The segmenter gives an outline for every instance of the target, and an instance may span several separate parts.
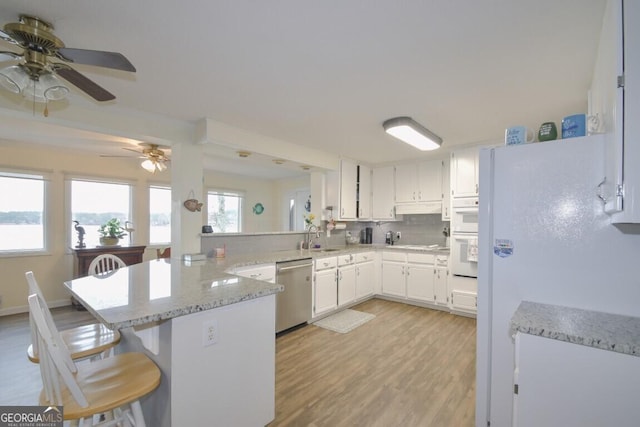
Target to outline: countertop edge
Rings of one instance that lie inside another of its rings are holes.
[[[567,342],[640,357],[640,318],[622,315],[554,305],[522,301],[520,305],[512,317],[510,324],[510,335],[514,336],[518,332]]]

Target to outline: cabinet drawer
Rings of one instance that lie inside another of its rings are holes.
[[[337,262],[339,267],[340,266],[349,265],[354,263],[355,258],[353,254],[347,254],[343,255],[339,255],[337,258]]]
[[[364,252],[362,253],[356,253],[355,255],[355,259],[356,263],[360,263],[365,262],[372,261],[376,258],[374,252]]]
[[[323,270],[325,269],[336,268],[337,266],[337,258],[335,257],[328,257],[326,258],[319,258],[314,261],[315,269],[317,271]]]
[[[435,260],[435,255],[433,254],[408,252],[410,253],[407,253],[407,261],[413,263],[415,263],[434,264]]]
[[[448,265],[448,257],[443,255],[438,255],[437,257],[436,255],[436,260],[435,262],[437,267],[447,267]]]
[[[383,251],[383,260],[386,261],[390,261],[405,262],[406,260],[406,253],[399,251]]]
[[[274,264],[263,264],[263,265],[240,267],[236,268],[232,270],[233,274],[244,277],[271,282],[275,282],[275,274],[276,272]]]

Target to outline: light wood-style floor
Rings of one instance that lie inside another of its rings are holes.
[[[473,426],[475,414],[475,376],[476,320],[442,312],[374,298],[353,308],[360,311],[375,314],[376,318],[346,334],[336,333],[311,325],[278,338],[276,346],[276,417],[271,426]]]
[[[475,320],[446,313],[378,299],[373,299],[352,308],[377,315],[374,319],[346,334],[340,334],[310,325],[280,336],[276,342],[276,419],[268,426],[473,426],[475,413]],[[0,317],[0,405],[35,405],[41,384],[38,367],[27,360],[25,352],[30,340],[27,315]],[[63,328],[89,323],[93,320],[90,314],[67,308],[53,310],[56,323]]]

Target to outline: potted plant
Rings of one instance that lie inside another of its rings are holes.
[[[99,227],[98,232],[100,235],[100,244],[104,246],[110,246],[117,245],[120,238],[124,237],[126,234],[126,229],[121,225],[120,220],[116,218],[112,218],[104,224]]]

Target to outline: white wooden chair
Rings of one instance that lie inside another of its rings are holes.
[[[40,352],[40,368],[43,385],[38,404],[49,406],[63,406],[63,416],[65,420],[78,420],[79,426],[96,425],[118,425],[144,427],[145,423],[139,399],[156,389],[160,382],[161,374],[154,362],[142,353],[133,352],[115,355],[111,357],[77,365],[71,359],[67,348],[62,341],[55,326],[46,315],[45,303],[36,293],[28,297],[32,330],[37,339]],[[105,421],[99,421],[103,413]]]
[[[60,331],[60,337],[69,350],[71,359],[78,360],[90,357],[109,355],[120,341],[121,337],[119,332],[111,330],[101,323],[92,324],[76,327]],[[37,294],[43,303],[42,307],[46,316],[50,322],[54,322],[52,317],[33,272],[29,271],[25,273],[29,289],[29,294]],[[30,361],[35,363],[39,363],[39,358],[37,342],[32,334],[31,344],[27,350],[27,355]]]
[[[115,255],[111,254],[102,254],[93,259],[88,268],[88,273],[92,275],[103,275],[118,269],[126,266],[125,262],[121,259]]]

